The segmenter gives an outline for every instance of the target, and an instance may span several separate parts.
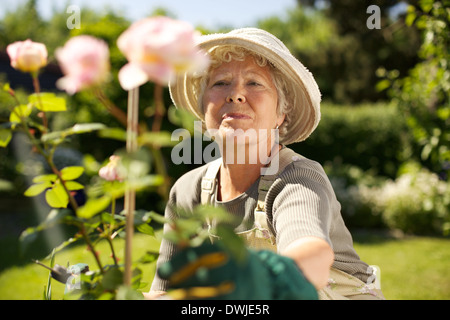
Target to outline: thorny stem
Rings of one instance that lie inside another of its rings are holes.
[[[154,94],[155,108],[154,121],[152,127],[152,131],[157,132],[159,132],[161,128],[162,120],[165,113],[164,103],[163,98],[163,88],[160,84],[155,84]]]
[[[107,109],[120,123],[126,127],[127,125],[127,114],[119,108],[106,97],[103,92],[99,89],[94,89],[94,93],[96,96],[100,101]]]
[[[61,182],[62,185],[69,198],[69,202],[71,205],[76,215],[78,209],[78,205],[72,195],[68,189],[60,171],[56,167],[53,161],[53,154],[56,149],[52,149],[49,153],[44,150],[47,150],[47,144],[44,144],[44,149],[40,145],[36,140],[34,136],[30,131],[27,123],[24,118],[21,124],[25,132],[36,149],[44,158],[52,170],[57,176]],[[99,258],[95,251],[94,247],[87,234],[84,224],[81,224],[80,230],[79,230],[83,238],[86,242],[90,250],[93,254],[101,273],[104,273],[103,267]],[[39,96],[40,90],[39,80],[36,74],[32,74],[33,84],[38,98],[38,102],[42,108],[42,103]],[[45,112],[42,112],[43,116],[42,116],[44,128],[44,134],[48,129],[48,124]],[[20,104],[15,94],[11,94],[16,100]],[[22,117],[23,119],[22,115],[18,115]]]
[[[165,113],[165,109],[163,95],[164,91],[162,86],[158,84],[155,84],[154,94],[155,112],[154,117],[154,121],[152,127],[152,132],[159,132],[161,129],[162,120]],[[164,183],[160,188],[160,193],[167,201],[168,191],[170,186],[170,182],[165,171],[164,163],[159,146],[155,145],[153,149],[153,154],[155,158],[155,162],[156,170],[163,175],[164,179]]]
[[[44,156],[48,164],[52,169],[52,170],[57,176],[61,182],[62,185],[69,198],[69,201],[76,215],[78,209],[78,205],[76,201],[73,196],[68,189],[60,171],[56,167],[53,162],[52,156]],[[94,257],[99,268],[101,273],[104,273],[103,267],[99,257],[95,250],[94,246],[89,238],[85,228],[85,225],[81,223],[80,232],[88,247],[94,256]]]
[[[47,133],[48,129],[48,120],[45,111],[43,111],[43,107],[40,95],[40,85],[37,73],[33,73],[31,74],[32,76],[33,84],[40,108],[43,121],[44,129],[44,133]]]
[[[111,254],[115,264],[116,265],[118,264],[118,260],[117,259],[112,241],[114,237],[112,232],[113,230],[113,226],[111,223],[108,229],[105,225],[105,228],[104,228],[107,234],[106,233],[106,238],[111,250]],[[112,200],[111,209],[111,216],[114,221],[116,199],[113,196]]]
[[[125,195],[125,203],[126,221],[125,232],[126,236],[125,243],[125,261],[124,284],[126,286],[131,286],[132,269],[132,244],[134,229],[135,194],[135,191],[132,187],[128,186]],[[134,88],[129,91],[127,117],[127,133],[126,148],[128,153],[131,154],[137,150],[138,122],[139,112],[139,88]]]

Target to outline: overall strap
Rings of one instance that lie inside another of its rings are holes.
[[[219,170],[222,163],[222,157],[210,162],[205,175],[202,179],[201,184],[201,204],[210,204],[212,199],[211,199],[215,191],[217,174]]]
[[[272,184],[280,173],[293,161],[301,157],[291,149],[283,147],[279,152],[279,155],[272,160],[271,165],[273,167],[278,168],[275,174],[262,174],[258,186],[258,198],[257,211],[264,211],[265,197]],[[212,195],[215,191],[217,174],[220,168],[222,162],[222,158],[218,158],[210,163],[208,167],[205,175],[202,179],[201,186],[201,204],[210,204]]]
[[[294,161],[298,160],[302,157],[289,148],[283,147],[279,152],[278,156],[273,159],[270,165],[277,169],[275,174],[265,175],[261,175],[258,187],[258,201],[257,206],[255,211],[265,212],[265,198],[269,189],[273,183],[280,173],[282,173],[287,166]]]

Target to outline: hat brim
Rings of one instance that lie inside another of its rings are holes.
[[[280,139],[280,143],[287,145],[293,143],[303,141],[315,130],[320,120],[320,105],[321,95],[316,82],[310,72],[289,51],[281,41],[271,34],[263,30],[254,28],[245,28],[243,29],[238,29],[226,34],[215,34],[202,36],[198,44],[199,48],[207,51],[215,47],[225,45],[235,45],[254,52],[266,58],[287,77],[287,81],[292,81],[295,97],[289,124],[285,133]],[[192,82],[192,75],[185,73],[177,75],[175,80],[169,84],[170,95],[176,107],[186,109],[192,112],[195,116],[204,121],[204,115],[199,106]]]

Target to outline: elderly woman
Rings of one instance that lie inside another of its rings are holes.
[[[168,218],[175,218],[172,208],[179,207],[189,210],[202,203],[221,207],[240,220],[234,230],[247,241],[248,247],[260,252],[276,251],[270,258],[261,258],[260,268],[268,268],[273,276],[274,270],[267,261],[276,261],[293,284],[299,279],[299,287],[310,287],[318,291],[320,299],[383,299],[382,293],[373,285],[374,276],[370,267],[360,259],[353,248],[352,238],[344,223],[340,213],[340,206],[325,172],[318,163],[295,153],[285,145],[305,140],[317,127],[320,117],[320,92],[312,75],[289,51],[282,42],[272,35],[260,29],[244,28],[225,34],[215,34],[202,37],[199,47],[207,51],[211,59],[211,64],[207,73],[194,76],[186,74],[180,76],[170,87],[172,99],[177,107],[186,108],[203,121],[207,130],[214,130],[220,146],[221,158],[185,174],[173,186],[165,213]],[[162,241],[158,269],[174,259],[177,247],[167,240]],[[160,272],[155,276],[149,296],[167,291],[170,286],[169,277]],[[248,269],[245,282],[253,276]],[[252,295],[243,297],[251,299]]]

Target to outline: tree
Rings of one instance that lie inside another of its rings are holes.
[[[449,180],[450,160],[450,56],[449,50],[450,44],[450,35],[448,31],[450,27],[450,1],[446,0],[433,1],[429,0],[420,0],[416,6],[409,5],[406,21],[408,25],[415,26],[421,31],[422,43],[419,53],[420,61],[411,69],[406,77],[382,81],[381,86],[390,86],[389,93],[398,106],[403,110],[412,134],[418,146],[420,155],[417,160],[434,172],[439,173],[442,179]]]
[[[400,1],[390,0],[371,1],[380,8],[381,29],[368,29],[366,20],[371,16],[367,12],[368,3],[364,1],[335,1],[299,0],[297,8],[288,12],[288,18],[285,20],[275,17],[261,21],[260,26],[272,32],[288,45],[291,50],[314,74],[325,99],[330,99],[340,103],[357,103],[363,101],[374,101],[387,98],[385,94],[376,90],[375,86],[378,81],[376,70],[381,67],[388,69],[396,68],[403,76],[417,61],[417,51],[419,47],[419,39],[415,28],[406,28],[403,17],[396,17],[391,15],[391,9]]]

